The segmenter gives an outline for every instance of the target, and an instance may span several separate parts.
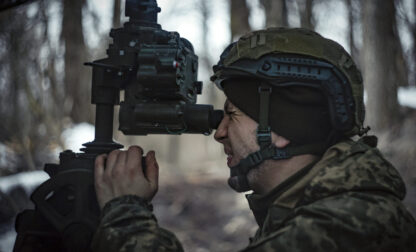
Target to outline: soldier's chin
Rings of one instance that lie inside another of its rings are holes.
[[[251,190],[250,188],[246,188],[242,186],[237,176],[233,176],[228,179],[228,184],[231,188],[237,192],[245,192]]]

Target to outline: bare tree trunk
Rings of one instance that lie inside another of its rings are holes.
[[[251,31],[251,26],[250,28],[249,21],[250,11],[247,5],[246,0],[229,0],[231,1],[230,8],[230,15],[231,19],[230,23],[231,37],[231,41],[233,41],[242,35],[250,31]]]
[[[357,17],[353,14],[357,11],[354,7],[354,0],[345,0],[346,6],[347,4],[348,14],[348,22],[349,26],[348,37],[349,43],[350,53],[355,62],[357,63],[359,67],[361,66],[361,62],[358,56],[359,55],[358,49],[355,43],[354,29],[357,22]]]
[[[63,124],[62,120],[66,115],[63,114],[64,107],[62,103],[63,96],[62,91],[62,86],[57,77],[58,74],[56,70],[56,60],[57,56],[56,51],[53,47],[50,40],[48,36],[49,34],[48,30],[49,18],[47,11],[49,7],[48,4],[43,1],[39,2],[40,8],[41,21],[44,27],[44,33],[42,37],[42,43],[47,45],[49,49],[48,64],[45,69],[42,69],[41,64],[36,64],[38,67],[38,72],[42,73],[42,77],[43,81],[48,81],[50,86],[50,91],[46,95],[50,99],[50,103],[45,105],[43,109],[43,117],[45,122],[44,124],[48,132],[50,132],[52,136],[56,136],[55,138],[58,145],[63,149],[65,149],[65,145],[60,136],[63,129]]]
[[[90,94],[89,90],[90,85],[87,81],[87,70],[83,65],[87,58],[85,57],[87,51],[84,41],[82,21],[82,9],[85,0],[63,0],[63,10],[62,31],[61,35],[65,48],[65,93],[70,105],[70,116],[74,122],[92,121],[92,115],[90,107]]]
[[[18,10],[13,10],[9,15],[21,15],[19,19],[14,22],[15,26],[10,32],[8,36],[8,58],[11,84],[10,89],[13,109],[9,124],[9,130],[12,129],[9,141],[16,143],[23,157],[25,164],[25,169],[30,170],[34,170],[36,166],[33,159],[30,146],[27,141],[28,137],[28,127],[24,127],[30,119],[31,115],[27,115],[21,106],[20,99],[25,87],[28,84],[26,66],[22,61],[24,59],[28,60],[27,56],[29,53],[29,49],[24,42],[26,38],[22,38],[22,34],[25,34],[25,28],[27,25],[27,16],[23,13],[19,13]]]
[[[394,62],[397,72],[398,87],[399,86],[408,86],[409,84],[409,70],[407,62],[404,55],[405,55],[400,38],[397,25],[396,18],[394,18],[393,21],[393,32],[395,36],[395,38],[393,41],[393,49],[395,53]],[[403,0],[399,0],[395,1],[391,1],[397,3]],[[394,15],[396,16],[396,11],[394,11]]]
[[[265,10],[266,18],[266,27],[284,27],[288,26],[288,18],[286,0],[260,0],[260,2],[263,6]]]
[[[367,0],[361,1],[362,7],[363,49],[363,67],[365,86],[367,93],[367,122],[374,130],[385,130],[397,122],[398,118],[399,106],[397,96],[397,89],[400,78],[398,69],[394,61],[397,51],[398,36],[395,32],[395,10],[394,1],[387,1]]]
[[[313,4],[314,0],[297,0],[297,1],[299,8],[299,12],[301,24],[301,27],[306,28],[313,30],[315,29],[315,20],[313,14]]]
[[[413,82],[413,86],[416,86],[416,21],[414,21],[413,24],[412,28],[413,44]],[[416,4],[414,4],[413,7],[413,16],[416,16]]]
[[[121,0],[114,0],[113,15],[113,20],[112,22],[113,28],[119,28],[121,25]]]
[[[203,48],[208,48],[209,39],[208,36],[208,29],[209,31],[208,21],[210,17],[210,10],[208,4],[207,6],[207,1],[201,0],[200,3],[200,9],[202,16],[202,24],[201,22],[202,30],[202,38]],[[203,56],[202,56],[204,64],[208,67],[209,67],[213,65],[209,57],[209,53],[206,51],[204,51]],[[247,21],[248,23],[248,18]]]
[[[19,44],[16,40],[15,42],[17,36],[12,32],[10,34],[10,39],[9,44],[10,42],[9,55],[9,62],[10,80],[12,84],[10,87],[10,91],[12,104],[12,116],[13,114],[12,120],[9,121],[9,129],[15,129],[17,135],[19,134],[18,129],[20,129],[19,124],[20,116],[21,118],[20,111],[19,96],[21,79],[22,75],[20,72],[20,68],[18,62],[19,57],[20,53]],[[18,28],[20,27],[15,27],[17,31],[24,31]]]
[[[416,4],[413,4],[413,9],[409,10],[405,7],[407,0],[395,0],[396,7],[398,14],[396,18],[404,22],[405,27],[410,31],[410,35],[413,39],[412,47],[409,55],[406,55],[401,44],[397,44],[398,52],[396,55],[396,63],[398,68],[401,72],[401,74],[404,78],[400,80],[400,86],[416,86],[416,20],[412,19],[412,16],[416,15]],[[399,26],[395,26],[395,32],[398,33]]]
[[[202,17],[201,23],[202,29],[202,48],[206,48],[200,56],[200,67],[206,68],[206,72],[210,73],[213,63],[210,57],[209,50],[208,51],[209,45],[209,38],[208,34],[209,30],[209,25],[208,21],[211,15],[210,10],[209,1],[201,0],[199,6]],[[205,94],[211,104],[216,104],[217,100],[216,89],[214,85],[204,85]],[[248,18],[247,21],[248,23]]]

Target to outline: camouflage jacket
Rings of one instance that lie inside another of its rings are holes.
[[[397,170],[387,161],[382,156],[375,146],[371,147],[367,137],[355,142],[351,140],[339,143],[329,148],[318,162],[304,168],[278,186],[266,195],[251,194],[246,197],[260,227],[254,237],[250,239],[250,244],[242,251],[410,251],[416,251],[416,224],[414,219],[401,202],[405,195],[405,186]],[[113,200],[107,204],[103,210],[100,225],[94,237],[92,247],[94,251],[183,251],[182,246],[173,234],[159,227],[149,204],[137,197],[125,196]]]

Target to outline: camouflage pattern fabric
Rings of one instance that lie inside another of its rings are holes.
[[[258,221],[264,220],[250,244],[244,251],[416,251],[416,224],[414,219],[401,202],[405,195],[405,186],[397,170],[386,160],[382,156],[377,148],[369,146],[373,141],[367,136],[356,142],[351,140],[339,143],[328,149],[321,160],[310,169],[307,174],[299,178],[295,175],[288,179],[291,183],[284,183],[280,185],[267,195],[261,196],[253,194],[247,196],[251,207]]]
[[[259,229],[244,251],[408,251],[416,251],[416,222],[401,202],[405,195],[405,186],[398,172],[381,154],[372,144],[368,136],[356,141],[349,140],[337,144],[328,149],[321,159],[315,164],[309,165],[279,185],[267,195],[247,194],[247,199],[259,225]],[[108,203],[104,208],[101,221],[92,245],[94,251],[183,251],[181,245],[173,234],[159,227],[148,203],[134,196],[124,196]]]
[[[126,195],[112,200],[106,204],[102,211],[100,224],[94,236],[92,243],[92,251],[99,251],[129,252],[138,251],[156,251],[160,252],[171,251],[183,251],[182,246],[173,233],[159,227],[156,219],[152,212],[153,208],[148,202],[136,196],[130,195]]]

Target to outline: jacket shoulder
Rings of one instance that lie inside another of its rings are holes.
[[[316,251],[416,251],[416,226],[415,221],[398,199],[388,194],[380,193],[373,194],[358,192],[348,192],[324,198],[307,205],[296,208],[282,221],[274,221],[272,217],[269,221],[269,232],[264,233],[244,251]]]
[[[378,191],[392,194],[402,200],[406,193],[405,185],[398,171],[390,162],[386,160],[378,149],[368,145],[363,141],[347,141],[336,145],[328,150],[330,157],[325,159],[317,164],[322,166],[319,172],[305,189],[303,201],[299,204],[303,204],[335,194],[351,191]]]

